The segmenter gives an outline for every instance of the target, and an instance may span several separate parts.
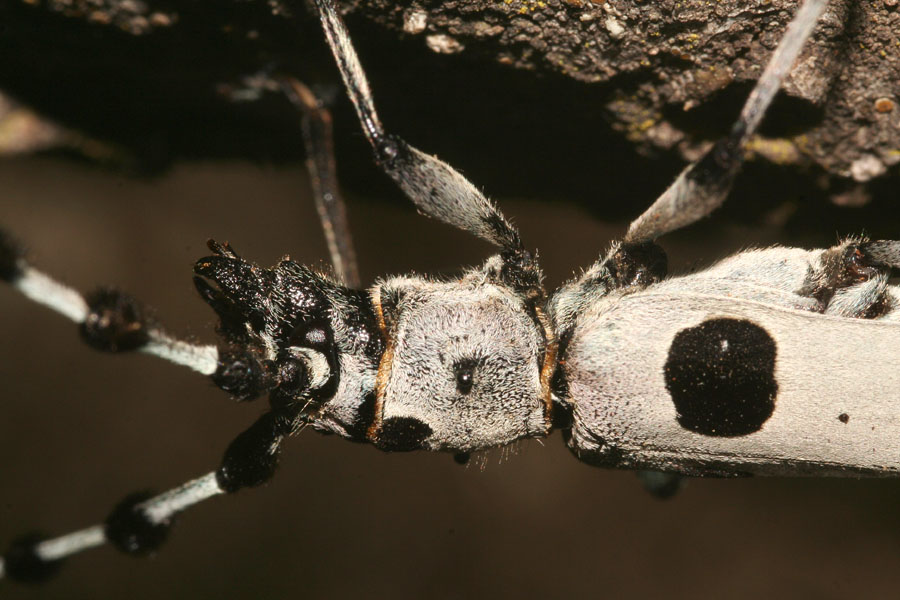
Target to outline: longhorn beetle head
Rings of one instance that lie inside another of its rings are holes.
[[[196,288],[220,317],[219,332],[226,342],[215,383],[240,399],[252,399],[268,391],[273,408],[291,410],[299,422],[358,441],[369,441],[385,451],[425,449],[464,452],[505,444],[523,437],[544,435],[549,431],[551,410],[549,380],[555,356],[552,334],[543,312],[544,297],[538,269],[530,255],[520,250],[491,257],[482,267],[468,271],[458,279],[441,281],[409,276],[379,280],[367,293],[341,286],[325,275],[286,259],[268,270],[244,261],[229,245],[209,242],[213,255],[196,262]]]

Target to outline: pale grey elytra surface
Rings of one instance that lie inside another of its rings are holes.
[[[895,301],[897,286],[888,286],[884,274],[843,289],[826,304],[800,292],[818,279],[826,264],[821,258],[834,252],[778,248],[743,252],[698,273],[669,279],[643,289],[596,293],[569,325],[574,329],[563,365],[574,415],[570,447],[582,460],[630,467],[692,472],[727,467],[735,472],[786,475],[894,475],[900,471],[900,357],[890,351],[900,334]],[[666,388],[665,369],[676,334],[710,319],[741,319],[763,328],[776,347],[774,379],[777,384],[774,411],[757,432],[733,437],[702,435],[680,426],[671,392]],[[874,318],[858,318],[880,302],[885,302],[884,314]],[[556,305],[567,305],[565,298],[556,300]]]

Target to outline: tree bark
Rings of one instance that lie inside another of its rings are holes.
[[[295,156],[299,137],[295,116],[287,105],[263,93],[266,73],[278,70],[308,81],[328,66],[316,25],[301,1],[240,2],[232,0],[196,4],[164,0],[11,0],[0,7],[0,90],[53,121],[138,156],[144,164],[166,164],[175,157],[232,155],[277,160]],[[583,95],[599,103],[612,126],[642,154],[671,150],[690,161],[728,127],[795,10],[796,0],[690,2],[682,0],[468,0],[444,1],[347,0],[341,3],[356,25],[362,18],[380,25],[373,32],[354,27],[354,39],[378,39],[401,67],[407,57],[397,58],[396,51],[460,55],[464,59],[447,59],[448,69],[466,70],[471,64],[487,62],[526,72],[537,90],[568,81],[583,85]],[[812,167],[830,176],[863,182],[886,175],[900,160],[900,12],[897,0],[833,0],[795,67],[760,136],[749,148],[755,157],[781,165]],[[576,101],[568,118],[579,119],[584,106]],[[262,74],[263,85],[254,89],[247,76]]]

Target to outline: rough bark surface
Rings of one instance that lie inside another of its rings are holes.
[[[251,75],[278,70],[309,80],[328,62],[314,21],[299,0],[218,1],[197,4],[165,0],[11,0],[0,5],[0,90],[66,128],[87,134],[73,139],[101,140],[150,161],[165,163],[176,157],[236,155],[275,159],[296,154],[296,116],[284,102],[264,93],[266,78],[248,79]],[[357,24],[362,17],[383,27],[354,34],[355,38],[384,40],[397,65],[396,49],[465,56],[451,65],[464,72],[468,64],[488,62],[530,72],[536,88],[570,80],[583,84],[584,96],[599,102],[612,126],[642,153],[675,150],[682,158],[691,160],[729,123],[796,9],[796,0],[653,0],[474,0],[444,1],[347,0],[341,4]],[[769,117],[762,136],[752,143],[751,153],[776,164],[816,166],[829,175],[863,182],[882,176],[900,161],[900,11],[897,0],[833,0]],[[29,146],[19,140],[7,141],[13,147]],[[578,103],[569,118],[578,119]]]
[[[352,7],[388,27],[424,37],[426,45],[437,53],[474,52],[518,68],[555,73],[588,83],[610,86],[610,100],[605,104],[617,127],[639,146],[678,147],[685,159],[697,156],[697,135],[710,106],[734,89],[745,91],[756,79],[796,8],[796,0],[749,2],[745,0],[692,1],[688,0],[526,0],[423,2],[397,2],[381,0],[351,0]],[[830,173],[865,181],[884,174],[888,167],[900,162],[900,13],[895,0],[871,2],[833,1],[784,86],[788,96],[798,101],[775,139],[759,139],[752,148],[770,160],[786,163],[814,162]]]

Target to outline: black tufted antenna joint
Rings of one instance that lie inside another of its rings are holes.
[[[22,536],[14,540],[3,557],[5,573],[11,580],[23,583],[35,584],[44,582],[56,575],[62,564],[62,560],[46,560],[40,557],[37,551],[37,545],[46,540],[46,536],[35,533],[31,533]]]
[[[104,524],[106,537],[111,544],[123,553],[137,556],[146,555],[158,549],[168,536],[171,520],[157,523],[150,520],[146,513],[141,509],[140,505],[151,498],[152,494],[145,492],[138,492],[129,495],[116,506],[107,518]]]
[[[81,337],[87,344],[96,349],[107,352],[123,352],[139,349],[149,341],[148,322],[144,308],[134,297],[112,289],[104,288],[94,292],[86,298],[89,308],[89,313],[80,327]]]

